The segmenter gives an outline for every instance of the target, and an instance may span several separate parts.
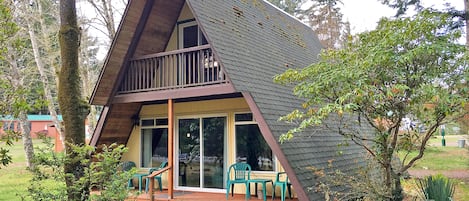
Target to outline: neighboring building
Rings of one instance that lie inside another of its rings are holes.
[[[55,147],[55,151],[59,152],[63,150],[63,146],[62,139],[60,137],[50,115],[27,115],[29,127],[30,127],[30,133],[32,138],[37,138],[41,134],[49,137],[54,138]],[[9,130],[20,131],[19,121],[10,117],[5,117],[0,119],[2,125],[0,130],[0,134],[4,133],[6,129]],[[58,114],[59,121],[62,121],[62,116]]]
[[[130,0],[107,57],[91,99],[91,104],[105,106],[90,143],[95,146],[114,143],[125,144],[130,149],[121,159],[135,161],[139,168],[157,167],[163,161],[168,161],[171,168],[167,174],[171,182],[164,181],[164,188],[180,190],[217,192],[224,193],[227,167],[236,162],[248,162],[253,168],[253,177],[274,178],[277,172],[286,171],[299,200],[322,200],[324,195],[308,189],[316,184],[314,173],[310,167],[323,167],[333,160],[336,167],[345,170],[354,169],[363,159],[362,150],[355,146],[343,147],[343,155],[338,155],[338,144],[344,141],[338,134],[326,129],[316,129],[297,134],[291,141],[279,144],[279,136],[293,127],[277,119],[301,106],[301,101],[292,94],[292,88],[273,83],[273,77],[289,68],[301,68],[317,61],[321,46],[311,28],[263,0],[241,0],[237,1],[217,0]],[[243,187],[235,185],[236,193],[245,193]]]
[[[54,124],[50,115],[27,115],[29,125],[30,129],[30,133],[32,138],[37,138],[38,133],[41,133],[47,136],[55,138],[56,132]],[[0,132],[1,133],[8,129],[9,130],[19,131],[20,129],[18,120],[10,117],[5,117],[0,119],[2,122],[2,126]],[[62,121],[62,117],[60,114],[58,117],[59,121]]]

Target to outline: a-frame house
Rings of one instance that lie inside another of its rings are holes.
[[[289,68],[301,68],[316,62],[321,46],[317,38],[309,27],[264,0],[129,0],[116,36],[113,42],[91,99],[91,104],[103,106],[103,110],[90,144],[95,145],[117,143],[124,144],[130,149],[122,159],[133,161],[142,169],[158,166],[163,161],[168,161],[170,169],[162,184],[171,194],[173,190],[216,192],[225,193],[227,167],[236,162],[248,162],[252,167],[253,177],[274,179],[277,172],[287,172],[297,198],[301,200],[324,200],[322,194],[307,189],[315,185],[314,172],[309,168],[323,166],[333,159],[337,168],[352,169],[362,157],[360,150],[352,146],[343,149],[345,154],[337,155],[337,146],[343,139],[328,129],[318,129],[298,134],[290,141],[279,144],[279,136],[293,127],[277,119],[301,106],[301,101],[292,94],[292,88],[273,83],[273,77]],[[245,193],[242,185],[235,188],[236,193]]]

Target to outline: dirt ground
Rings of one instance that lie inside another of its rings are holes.
[[[412,177],[423,178],[423,177],[432,175],[441,174],[449,178],[461,179],[469,182],[469,170],[458,170],[444,171],[424,170],[408,170],[408,172]]]

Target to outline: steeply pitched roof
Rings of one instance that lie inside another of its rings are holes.
[[[293,95],[291,87],[281,86],[273,82],[273,77],[289,68],[302,68],[318,61],[318,55],[322,47],[318,39],[309,27],[264,1],[258,0],[243,0],[237,1],[215,0],[206,1],[198,0],[187,0],[191,8],[214,51],[219,58],[237,91],[250,94],[272,134],[277,142],[281,134],[286,133],[291,126],[279,121],[279,117],[288,113],[301,106],[301,101]],[[301,200],[324,200],[322,195],[305,189],[315,186],[314,174],[310,167],[325,167],[329,160],[335,160],[334,164],[339,168],[345,169],[355,167],[361,156],[362,150],[355,146],[343,148],[344,154],[339,157],[337,153],[338,144],[343,142],[341,137],[335,132],[325,129],[312,129],[307,132],[297,134],[292,140],[279,145],[288,163],[283,165],[291,168],[303,189],[298,195]]]
[[[355,166],[356,161],[360,161],[361,150],[353,146],[343,148],[343,155],[337,156],[337,145],[343,141],[337,133],[327,129],[316,128],[296,135],[292,140],[282,144],[277,143],[280,135],[288,131],[292,126],[277,120],[282,116],[301,106],[301,101],[293,95],[290,87],[278,85],[273,82],[273,77],[289,68],[302,68],[318,61],[317,57],[321,49],[321,44],[310,28],[263,0],[186,0],[218,60],[224,66],[226,73],[237,92],[242,92],[263,130],[273,136],[265,136],[271,147],[278,147],[281,152],[279,158],[292,179],[300,200],[323,200],[322,195],[306,189],[316,185],[314,174],[310,167],[326,166],[332,158],[338,168],[347,169]],[[107,60],[91,102],[104,105],[111,103],[112,96],[126,60],[131,56],[162,51],[176,21],[174,12],[179,13],[183,0],[131,0]],[[109,133],[98,142],[122,141],[132,128],[130,116],[139,110],[140,104],[109,105],[105,107],[106,118],[100,120],[100,125],[105,125],[99,132]],[[153,49],[142,49],[139,45],[151,42],[157,44]],[[93,137],[93,143],[99,141]]]
[[[127,6],[120,24],[119,28],[106,58],[105,63],[91,98],[90,103],[97,105],[107,105],[114,94],[121,74],[123,74],[127,60],[133,57],[159,52],[164,50],[175,25],[181,9],[185,0],[173,0],[169,1],[155,0],[130,0]]]

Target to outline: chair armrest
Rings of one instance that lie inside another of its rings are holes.
[[[276,182],[282,182],[280,180],[280,176],[285,174],[286,175],[285,182],[289,183],[288,182],[288,176],[286,172],[278,172],[276,175]]]

